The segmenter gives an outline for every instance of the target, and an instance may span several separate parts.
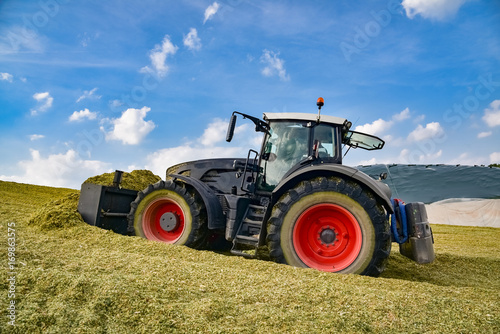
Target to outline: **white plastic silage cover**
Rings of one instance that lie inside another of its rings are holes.
[[[426,208],[430,224],[442,224],[467,226],[500,227],[500,199],[466,199],[461,198],[457,199],[449,199],[428,204],[426,204]]]

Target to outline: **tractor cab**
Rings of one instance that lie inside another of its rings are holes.
[[[247,157],[246,167],[251,166],[250,170],[254,170],[258,174],[255,179],[257,184],[255,189],[265,191],[271,191],[288,175],[306,166],[322,164],[342,164],[342,145],[369,150],[381,149],[384,145],[384,141],[374,136],[350,130],[352,123],[343,118],[319,114],[324,102],[320,97],[317,104],[319,108],[317,115],[304,113],[264,113],[264,121],[242,113],[234,112],[231,119],[226,140],[231,141],[236,121],[236,113],[253,121],[256,126],[255,130],[265,133],[260,156],[257,151],[250,150],[248,157],[255,153],[255,157],[252,162]]]
[[[313,114],[287,113],[265,113],[264,118],[269,126],[269,131],[265,134],[259,165],[262,171],[262,178],[258,187],[262,189],[272,189],[288,174],[306,165],[324,163],[332,163],[341,164],[342,160],[341,147],[341,138],[342,128],[347,121],[341,118],[329,116],[323,116],[319,123]]]

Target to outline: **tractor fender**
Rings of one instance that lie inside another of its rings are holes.
[[[377,198],[377,201],[381,202],[388,213],[393,213],[393,208],[391,202],[391,189],[385,184],[372,178],[366,174],[352,167],[334,164],[322,164],[320,165],[312,165],[296,170],[284,178],[277,186],[274,190],[272,196],[274,202],[285,192],[299,182],[303,180],[318,176],[333,175],[339,175],[354,180],[370,189],[374,193]]]
[[[198,193],[202,199],[205,205],[207,212],[208,229],[224,229],[226,225],[225,220],[223,213],[222,207],[218,198],[215,193],[211,188],[201,181],[195,178],[189,177],[183,175],[175,174],[168,175],[174,180],[178,179],[187,184],[193,187]]]

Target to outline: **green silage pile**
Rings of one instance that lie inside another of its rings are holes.
[[[162,179],[148,170],[135,170],[129,173],[127,172],[123,172],[121,187],[138,191],[145,189],[149,184],[154,184]],[[107,186],[112,186],[114,178],[114,173],[106,173],[89,178],[83,183],[90,183]]]
[[[49,230],[72,227],[84,223],[82,218],[77,209],[79,197],[79,193],[75,192],[44,204],[37,209],[29,218],[28,225],[38,227],[44,230]],[[162,179],[148,170],[135,170],[129,173],[123,172],[121,187],[139,191],[145,189],[149,184],[153,184]],[[87,179],[84,183],[90,183],[108,186],[113,185],[114,173],[105,173]]]
[[[84,222],[80,214],[78,213],[77,208],[79,197],[79,193],[74,193],[62,198],[51,202],[38,209],[30,218],[28,224],[32,226],[37,226],[44,230],[49,230],[54,229],[74,226],[78,224],[84,223]]]
[[[61,188],[57,188],[33,185],[4,181],[0,181],[0,220],[13,221],[24,221],[29,219],[32,213],[48,203],[71,194],[79,194],[79,191],[73,189]]]

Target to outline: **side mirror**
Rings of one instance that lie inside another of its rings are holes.
[[[235,126],[237,118],[237,115],[233,113],[230,119],[230,120],[226,137],[226,141],[229,142],[232,140],[234,134]]]

